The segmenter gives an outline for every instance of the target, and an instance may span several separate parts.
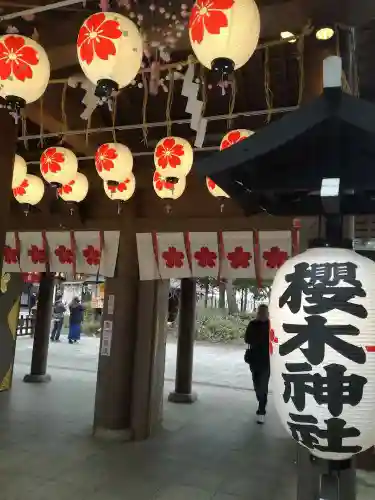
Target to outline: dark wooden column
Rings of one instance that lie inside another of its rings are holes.
[[[1,146],[0,150],[1,170],[0,204],[0,277],[2,273],[3,257],[3,250],[5,245],[6,233],[9,223],[9,212],[10,202],[12,198],[12,182],[14,158],[16,150],[17,130],[14,120],[9,114],[7,110],[1,107],[0,112],[0,128]]]
[[[55,284],[53,274],[43,272],[39,287],[38,301],[34,334],[33,350],[32,354],[31,369],[29,374],[25,375],[24,382],[29,383],[39,383],[48,382],[52,379],[47,373],[47,367],[49,340],[51,325],[51,321],[53,305],[54,291]]]
[[[192,392],[193,355],[195,335],[196,311],[196,282],[194,279],[186,278],[181,280],[180,312],[179,319],[179,328],[176,372],[175,391],[169,394],[168,401],[176,403],[193,403],[197,398],[196,394]]]
[[[136,233],[131,204],[127,206],[123,214],[124,220],[121,228],[120,243],[115,277],[106,280],[105,289],[105,302],[103,312],[102,336],[99,357],[98,373],[96,393],[94,423],[94,432],[95,436],[126,440],[132,438],[131,424],[132,391],[134,356],[137,328],[137,311],[139,278],[136,241]],[[144,312],[148,310],[149,304],[144,304]]]

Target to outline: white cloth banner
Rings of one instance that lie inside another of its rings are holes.
[[[157,233],[157,247],[159,264],[160,276],[162,279],[183,278],[191,277],[191,273],[185,244],[184,235],[183,233]]]
[[[277,271],[286,261],[291,255],[292,240],[291,235],[291,231],[260,231],[259,234],[260,274],[261,281],[268,280],[273,280]]]
[[[113,277],[115,274],[119,247],[120,231],[104,231],[104,244],[100,266],[100,274],[107,277]]]
[[[45,243],[41,232],[19,232],[20,248],[20,267],[23,272],[46,272],[46,263],[48,258]]]
[[[100,265],[104,243],[104,239],[101,243],[100,231],[78,231],[74,233],[76,253],[76,272],[86,274],[96,275],[99,273]]]
[[[253,235],[252,231],[235,231],[231,232],[222,232],[223,246],[223,251],[224,255],[222,260],[221,277],[228,279],[234,279],[241,278],[252,279],[256,278],[255,267],[255,257]]]
[[[49,259],[51,272],[59,272],[66,273],[70,276],[74,275],[75,267],[75,248],[72,248],[71,236],[70,232],[47,232],[46,235],[49,248]]]
[[[220,260],[218,244],[218,234],[215,232],[202,233],[204,232],[195,232],[191,233],[188,233],[187,237],[190,244],[190,249],[192,264],[192,275],[195,277],[218,277],[219,271]]]
[[[13,273],[11,272],[21,272],[20,265],[18,259],[18,251],[17,247],[16,236],[14,232],[7,232],[5,246],[4,251],[3,272]]]
[[[155,280],[160,279],[160,277],[154,251],[153,245],[152,234],[150,233],[137,233],[136,237],[137,241],[138,260],[139,264],[139,270],[140,280]]]

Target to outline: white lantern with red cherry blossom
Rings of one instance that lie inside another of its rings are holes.
[[[40,170],[43,177],[47,183],[55,186],[59,186],[67,184],[76,177],[78,168],[78,161],[76,155],[71,151],[62,147],[50,147],[45,150],[42,155],[40,161]]]
[[[24,159],[20,156],[16,154],[14,160],[13,170],[12,185],[12,189],[16,188],[21,185],[21,184],[24,180],[26,178],[27,172],[27,165]]]
[[[108,99],[113,93],[126,86],[132,81],[140,70],[143,54],[143,40],[136,25],[128,18],[115,12],[98,12],[86,19],[79,32],[77,42],[77,51],[79,63],[85,75],[96,87],[95,94],[103,100]]]
[[[254,134],[254,132],[246,129],[237,129],[235,130],[229,131],[223,138],[220,145],[220,151],[221,151],[230,147],[244,140]]]
[[[164,199],[175,200],[181,197],[186,187],[186,178],[184,177],[177,179],[177,182],[171,182],[166,178],[159,173],[160,172],[155,172],[153,176],[153,185],[155,192],[160,198]]]
[[[260,31],[260,17],[258,8],[254,0],[196,0],[191,12],[189,23],[189,35],[192,48],[199,62],[206,67],[222,74],[227,74],[243,66],[250,59],[257,47]]]
[[[35,205],[39,203],[43,197],[45,188],[43,181],[39,177],[32,175],[28,174],[19,187],[13,188],[13,193],[15,198],[20,204],[31,205]]]
[[[107,143],[100,146],[96,153],[95,160],[95,164],[98,175],[105,181],[111,181],[119,183],[132,172],[133,164],[133,155],[127,146],[119,143]]]
[[[107,196],[112,200],[124,202],[129,200],[133,195],[135,191],[136,184],[135,177],[132,173],[129,173],[125,179],[116,184],[111,184],[105,181],[103,184],[104,190]]]
[[[154,152],[154,162],[156,171],[160,173],[162,177],[167,178],[171,180],[176,179],[180,179],[188,175],[192,167],[194,155],[192,147],[188,141],[182,138],[169,136],[160,140],[157,145]]]
[[[34,102],[42,96],[48,84],[50,75],[50,65],[46,52],[37,42],[30,38],[16,34],[9,34],[0,37],[0,96],[6,100],[9,108],[16,110],[25,106],[25,104]]]
[[[212,196],[213,196],[220,199],[226,198],[230,198],[228,194],[223,190],[211,179],[207,177],[206,179],[206,183],[208,190]]]
[[[64,201],[69,202],[79,203],[85,199],[87,195],[89,186],[87,178],[84,174],[78,172],[75,179],[66,184],[61,186],[58,190],[58,194]]]

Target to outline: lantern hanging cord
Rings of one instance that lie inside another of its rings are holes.
[[[167,131],[167,136],[171,136],[172,123],[171,114],[171,110],[173,102],[174,82],[174,75],[173,71],[169,70],[169,85],[167,102],[166,109]]]
[[[24,146],[27,151],[29,149],[28,145],[27,134],[27,120],[24,112],[22,112],[21,116],[21,120],[22,134],[25,138],[23,142],[24,142]]]
[[[146,146],[148,146],[147,138],[148,134],[147,123],[147,114],[148,92],[148,83],[146,75],[142,72],[142,79],[144,91],[143,97],[142,110],[142,125],[143,141]]]
[[[68,129],[68,124],[66,110],[66,96],[68,85],[67,81],[64,85],[62,94],[61,105],[61,112],[63,128],[63,134],[61,139],[61,143],[63,143],[65,139],[65,133]]]
[[[232,74],[230,78],[231,92],[230,96],[229,109],[229,116],[230,116],[227,121],[227,130],[229,130],[232,126],[232,118],[235,106],[236,100],[236,79],[234,74]]]
[[[203,65],[200,65],[200,71],[201,91],[202,105],[201,116],[203,117],[205,113],[207,102],[207,84],[206,80],[205,69]]]
[[[305,83],[304,62],[305,37],[301,37],[298,41],[297,44],[298,56],[299,78],[298,101],[298,105],[301,105],[302,103],[304,92]]]
[[[38,146],[42,148],[44,147],[44,132],[43,113],[43,103],[44,105],[43,95],[40,99],[40,126],[39,141]],[[55,136],[61,135],[59,134],[55,134]]]
[[[267,123],[270,123],[272,115],[270,112],[273,106],[273,95],[272,91],[270,87],[270,78],[269,55],[269,48],[265,48],[264,63],[264,78],[265,94],[265,98],[268,111],[266,119]]]
[[[215,121],[226,120],[229,118],[235,119],[241,117],[250,117],[263,116],[269,114],[281,114],[295,111],[300,107],[296,106],[290,106],[288,107],[281,107],[277,108],[243,112],[239,112],[235,113],[231,116],[228,114],[208,116],[204,118],[209,121]],[[128,125],[119,125],[115,127],[116,131],[142,129],[143,127],[152,128],[164,127],[168,124],[165,120],[160,122],[153,122]],[[109,132],[113,132],[113,126],[108,127],[103,127],[78,130],[70,130],[65,133],[65,136],[69,136],[91,134]],[[186,119],[180,119],[172,120],[172,125],[183,125],[191,123],[191,118]],[[54,132],[43,134],[43,138],[49,138],[61,136],[61,132],[56,133]],[[40,139],[40,135],[31,135],[18,137],[18,140],[30,139]]]
[[[117,93],[114,97],[113,101],[112,120],[112,128],[113,126],[112,132],[113,142],[116,143],[117,143],[116,130],[116,124],[117,106],[117,99],[118,95]]]

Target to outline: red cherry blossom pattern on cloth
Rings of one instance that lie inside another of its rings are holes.
[[[87,264],[91,266],[97,266],[100,264],[101,254],[100,250],[96,249],[93,245],[88,245],[82,252]]]
[[[59,195],[66,194],[70,194],[72,191],[73,190],[72,187],[75,183],[75,180],[74,180],[72,181],[71,181],[67,184],[63,185],[62,187],[58,188],[58,193]]]
[[[273,355],[274,351],[274,344],[278,344],[279,340],[275,335],[274,329],[270,328],[269,335],[269,351],[270,355]]]
[[[252,259],[252,255],[251,253],[244,250],[242,246],[237,246],[234,250],[233,252],[228,252],[227,257],[230,263],[231,268],[236,269],[242,268],[244,269],[249,268],[250,264],[250,260]]]
[[[128,184],[130,183],[130,179],[126,179],[123,181],[116,185],[108,185],[107,183],[108,190],[112,192],[112,193],[119,192],[123,192],[127,190],[128,188]]]
[[[217,259],[217,253],[213,251],[212,251],[207,247],[201,247],[201,249],[200,250],[195,252],[194,255],[195,260],[196,258],[197,264],[198,266],[204,268],[215,268]]]
[[[234,145],[235,144],[247,139],[247,137],[242,135],[239,131],[233,131],[228,134],[225,140],[222,141],[221,145],[221,149],[223,150],[228,148]]]
[[[123,34],[117,21],[113,19],[106,19],[105,13],[96,13],[88,18],[81,28],[79,32],[77,43],[79,50],[80,58],[89,65],[93,62],[94,58],[97,57],[102,60],[108,60],[109,56],[113,56],[116,55],[116,47],[112,40],[120,38]]]
[[[7,264],[17,264],[18,260],[18,253],[16,248],[13,248],[7,245],[6,245],[4,249],[4,259]]]
[[[72,264],[73,262],[73,251],[69,248],[68,248],[64,245],[59,245],[55,250],[55,254],[58,258],[60,263],[65,264]]]
[[[61,171],[61,164],[65,161],[65,156],[62,152],[58,152],[55,148],[52,147],[45,150],[42,155],[40,160],[42,173],[46,174],[49,172],[56,173]]]
[[[166,267],[171,268],[169,269],[178,268],[182,268],[184,264],[184,253],[180,251],[179,251],[174,247],[173,246],[168,248],[168,250],[163,252],[162,256],[165,262]]]
[[[31,245],[28,251],[28,255],[30,258],[33,264],[44,263],[46,262],[46,254],[44,249],[40,248],[36,245]]]
[[[157,148],[155,153],[157,160],[158,166],[164,169],[169,166],[172,168],[177,168],[181,163],[181,157],[185,155],[183,145],[177,144],[174,138],[168,136]]]
[[[173,190],[174,186],[174,184],[170,182],[169,182],[157,172],[154,173],[154,178],[153,178],[155,186],[158,191],[162,191],[163,189],[172,190]]]
[[[286,262],[288,258],[288,254],[287,252],[282,250],[278,247],[273,246],[269,251],[267,251],[263,252],[263,258],[266,262],[266,267],[272,269],[278,269]]]
[[[192,41],[199,44],[203,41],[206,33],[213,35],[217,35],[220,34],[222,28],[228,27],[228,19],[226,11],[232,8],[236,0],[197,0],[192,9],[189,22],[189,28]]]
[[[114,164],[113,160],[114,160],[119,156],[114,148],[110,148],[108,144],[104,144],[96,151],[95,162],[96,168],[98,172],[102,172],[103,170],[108,171],[112,170],[114,168]]]
[[[18,187],[14,188],[13,189],[13,193],[15,197],[18,196],[22,196],[26,194],[26,189],[29,185],[29,183],[26,178]]]
[[[33,272],[29,273],[22,273],[22,275],[24,283],[36,283],[40,282],[40,273],[36,272]]]
[[[0,43],[0,79],[3,80],[14,78],[23,82],[27,79],[31,79],[33,76],[32,66],[36,66],[39,62],[38,53],[33,47],[26,45],[23,37],[15,35],[5,36],[3,43]]]

